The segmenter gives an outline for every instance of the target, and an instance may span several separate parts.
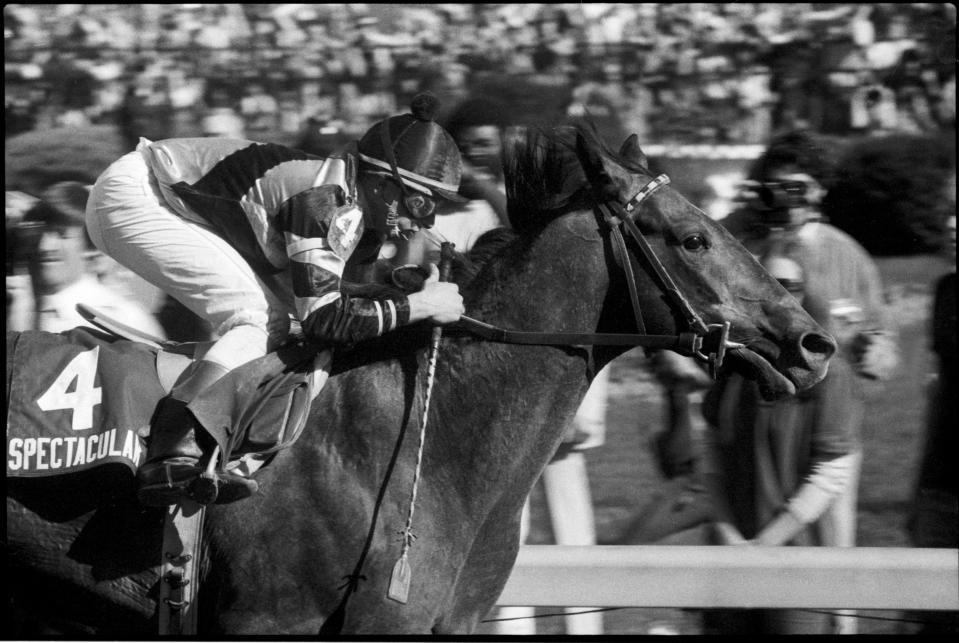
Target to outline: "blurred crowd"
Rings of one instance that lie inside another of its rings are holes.
[[[774,130],[801,127],[837,135],[889,130],[925,132],[955,124],[955,7],[945,3],[874,4],[640,3],[636,4],[328,4],[5,5],[5,111],[7,136],[25,130],[72,124],[132,123],[147,138],[225,133],[292,144],[308,132],[320,148],[363,132],[370,124],[402,107],[419,91],[432,90],[448,103],[479,90],[506,99],[517,121],[590,113],[649,143],[763,143]]]

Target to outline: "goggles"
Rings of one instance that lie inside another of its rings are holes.
[[[403,183],[391,180],[384,182],[385,186],[382,194],[385,202],[389,204],[399,200],[402,201],[409,214],[415,219],[420,220],[434,216],[436,208],[436,201],[432,198],[426,195],[408,191]]]

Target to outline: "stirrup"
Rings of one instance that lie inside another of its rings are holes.
[[[194,500],[203,504],[227,504],[248,498],[258,492],[258,482],[233,473],[222,471],[217,471],[209,475],[205,472],[195,479],[190,487],[189,493]]]
[[[197,477],[202,471],[198,460],[187,457],[176,457],[142,465],[136,476],[138,485],[137,498],[141,505],[148,506],[169,506],[189,497],[189,488]]]
[[[253,480],[222,470],[217,470],[217,464],[220,454],[220,449],[218,444],[214,450],[205,469],[189,484],[189,494],[192,499],[201,504],[206,505],[214,503],[219,504],[226,504],[250,497],[258,491],[258,484]]]

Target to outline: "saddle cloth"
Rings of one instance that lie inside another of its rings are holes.
[[[146,457],[145,441],[156,404],[171,387],[170,363],[178,362],[180,371],[190,360],[179,354],[172,356],[159,348],[84,327],[56,334],[37,331],[7,332],[7,477],[36,477],[78,472],[109,463],[125,464],[133,474]],[[219,444],[226,467],[242,475],[251,475],[282,449],[292,444],[302,431],[311,403],[327,379],[330,352],[294,344],[234,370],[194,400],[188,407]]]

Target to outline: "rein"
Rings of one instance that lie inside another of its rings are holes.
[[[490,341],[513,344],[571,346],[605,345],[640,346],[649,349],[668,349],[697,359],[707,364],[710,372],[714,377],[721,366],[727,349],[742,346],[728,340],[729,322],[718,324],[706,324],[678,289],[665,267],[631,217],[631,213],[658,189],[671,182],[664,173],[648,183],[624,205],[614,202],[597,203],[597,209],[609,228],[616,260],[626,276],[638,333],[585,333],[518,331],[494,326],[464,315],[460,320],[447,328],[463,331]],[[622,230],[623,226],[635,241],[652,273],[655,282],[666,298],[668,305],[683,318],[690,330],[674,335],[652,335],[646,334],[635,276]]]

